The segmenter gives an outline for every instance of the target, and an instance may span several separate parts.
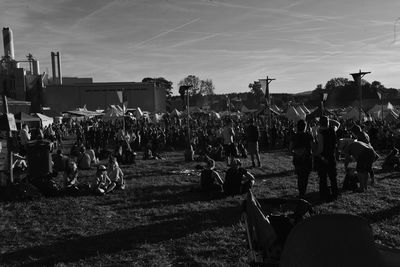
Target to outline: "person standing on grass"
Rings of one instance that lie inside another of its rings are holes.
[[[23,124],[20,133],[21,146],[20,153],[23,156],[25,156],[27,151],[27,147],[28,143],[31,139],[31,135],[29,131],[29,128],[27,124]]]
[[[354,125],[351,130],[352,132],[352,133],[357,141],[360,141],[371,146],[370,139],[369,135],[364,131],[363,131],[359,125]],[[375,184],[374,183],[374,173],[372,167],[369,173],[371,178],[371,185]]]
[[[234,158],[235,150],[234,143],[234,139],[235,133],[232,127],[232,120],[228,119],[222,131],[222,135],[223,141],[224,150],[227,161],[227,165],[230,166],[232,163]]]
[[[319,121],[320,126],[319,131],[317,137],[317,148],[314,154],[315,162],[316,167],[319,178],[319,191],[321,200],[326,201],[337,198],[338,196],[337,174],[335,153],[337,145],[336,131],[340,127],[340,123],[338,121],[332,120],[325,116],[322,116]],[[327,177],[329,177],[331,189],[329,190],[327,182]]]
[[[297,132],[294,134],[290,143],[289,149],[293,156],[293,162],[297,176],[297,180],[299,195],[300,198],[304,198],[306,191],[308,183],[308,179],[312,168],[312,152],[313,138],[310,132],[306,132],[307,125],[304,120],[299,120],[297,124]]]
[[[346,157],[345,160],[345,169],[347,170],[348,165],[353,157],[356,160],[357,164],[356,168],[360,184],[360,191],[363,192],[367,189],[368,175],[372,170],[372,166],[373,162],[377,160],[379,156],[375,151],[372,146],[363,142],[356,140],[354,140],[348,143],[350,144],[345,145],[343,151]]]
[[[247,144],[248,152],[250,155],[252,163],[252,167],[255,167],[255,159],[256,157],[258,167],[261,167],[259,151],[259,147],[258,143],[259,137],[259,131],[258,126],[254,125],[254,121],[255,120],[251,119],[249,121],[249,125],[246,129],[245,134]]]

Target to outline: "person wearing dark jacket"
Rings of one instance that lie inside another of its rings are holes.
[[[327,116],[321,116],[319,123],[320,125],[319,132],[317,136],[317,148],[314,154],[315,162],[316,167],[319,178],[319,191],[321,200],[327,201],[332,199],[336,199],[338,196],[337,173],[335,152],[337,145],[336,131],[339,127],[340,123],[334,120],[330,120]],[[330,188],[329,190],[327,180],[328,176],[330,181]]]
[[[243,194],[248,192],[254,184],[255,180],[254,176],[241,166],[241,163],[239,159],[234,159],[231,167],[227,170],[223,187],[224,193],[231,196],[239,194]]]
[[[249,124],[249,125],[246,129],[245,133],[247,144],[247,148],[251,158],[252,163],[252,167],[255,167],[255,159],[256,157],[258,167],[261,167],[260,159],[258,142],[259,140],[259,130],[257,126],[254,123],[253,119],[250,119]]]
[[[297,176],[298,182],[298,189],[300,198],[304,198],[308,184],[308,180],[310,173],[312,169],[312,152],[313,138],[311,133],[305,131],[307,125],[304,120],[299,120],[297,124],[297,132],[293,136],[290,145],[289,149],[293,156],[293,162]]]

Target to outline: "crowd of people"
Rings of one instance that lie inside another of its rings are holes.
[[[144,160],[153,159],[163,160],[163,151],[180,150],[187,148],[189,139],[191,149],[197,160],[206,161],[207,167],[202,175],[202,186],[206,190],[219,188],[228,194],[247,191],[254,182],[254,177],[243,167],[239,158],[250,158],[251,168],[262,168],[262,161],[260,157],[260,150],[288,148],[292,154],[295,171],[298,177],[299,197],[304,198],[307,192],[308,178],[312,170],[317,171],[320,181],[319,189],[322,200],[336,199],[339,193],[337,182],[337,162],[340,152],[344,154],[346,171],[350,173],[348,164],[352,159],[357,161],[356,169],[360,184],[357,190],[364,191],[368,188],[368,179],[374,182],[372,163],[378,158],[375,149],[392,149],[384,163],[384,168],[389,171],[400,167],[398,148],[400,144],[400,133],[397,129],[397,125],[386,122],[368,122],[362,125],[322,117],[318,120],[307,121],[300,120],[296,123],[275,115],[270,121],[264,116],[244,118],[229,117],[221,120],[203,114],[190,117],[190,136],[188,136],[187,121],[177,116],[165,116],[161,124],[145,120],[125,119],[124,123],[120,121],[109,122],[96,117],[81,121],[67,120],[62,123],[51,125],[42,129],[30,130],[27,124],[22,125],[18,138],[18,153],[22,162],[27,151],[29,141],[48,139],[55,145],[52,160],[55,173],[64,173],[64,187],[70,191],[79,188],[79,170],[97,169],[96,176],[89,186],[94,193],[105,194],[117,188],[124,189],[125,185],[120,164],[134,164],[140,150]],[[215,161],[225,162],[229,168],[223,180],[213,168]],[[63,154],[63,139],[74,136],[76,141],[71,148],[68,156]],[[232,176],[236,184],[236,190],[229,189]],[[101,165],[100,160],[108,159],[108,166]],[[237,188],[240,183],[242,189]]]

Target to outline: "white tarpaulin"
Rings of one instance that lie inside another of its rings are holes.
[[[43,128],[44,128],[52,124],[53,124],[54,120],[54,119],[45,115],[38,113],[33,114],[38,117],[40,120]]]
[[[289,106],[285,114],[283,115],[290,120],[294,121],[295,122],[296,122],[301,119],[301,118],[296,109],[292,106]]]

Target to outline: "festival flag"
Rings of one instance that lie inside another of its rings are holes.
[[[380,101],[382,99],[382,95],[380,91],[378,90],[377,89],[377,94]]]
[[[268,83],[267,85],[267,80],[265,79],[259,79],[260,85],[261,83],[261,88],[265,95],[265,100],[266,98],[268,103],[270,97],[269,92]]]

